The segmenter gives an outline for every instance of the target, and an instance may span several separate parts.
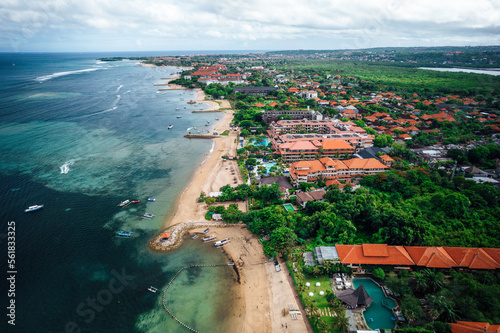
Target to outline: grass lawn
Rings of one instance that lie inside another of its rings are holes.
[[[308,299],[312,300],[316,307],[321,308],[328,307],[328,302],[326,298],[326,291],[331,291],[331,288],[328,276],[324,275],[317,278],[311,276],[305,277],[305,282],[309,282],[311,285],[308,287],[306,287],[306,291],[302,295],[303,300]],[[309,296],[309,292],[313,292],[315,296],[311,297]],[[319,294],[320,291],[324,291],[325,295],[321,296]],[[317,282],[321,284],[319,287],[315,287]]]

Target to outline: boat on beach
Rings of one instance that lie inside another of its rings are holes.
[[[206,234],[210,229],[208,228],[204,230],[202,234]]]
[[[198,235],[196,234],[190,238],[194,239],[198,238]]]
[[[204,236],[202,239],[203,242],[207,242],[214,241],[216,238],[216,236],[212,235],[208,236]]]
[[[25,213],[35,211],[40,209],[44,207],[44,205],[32,205],[34,206],[29,206],[28,208],[24,210]]]
[[[225,238],[225,239],[215,242],[214,245],[215,247],[219,247],[224,246],[224,245],[229,243],[230,242],[229,238]]]
[[[126,200],[121,202],[117,205],[120,207],[124,207],[130,204],[131,203],[130,200]]]
[[[129,238],[133,232],[127,232],[122,230],[117,232],[117,237],[125,238]]]

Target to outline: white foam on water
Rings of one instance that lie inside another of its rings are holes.
[[[215,141],[212,141],[212,145],[210,151],[209,149],[209,154],[213,153],[215,145]]]
[[[73,165],[76,160],[77,159],[71,159],[73,160],[66,161],[63,165],[58,168],[60,168],[61,174],[67,174],[70,170],[69,166]]]
[[[39,82],[44,82],[51,79],[69,75],[76,74],[80,74],[82,73],[96,71],[105,68],[89,68],[87,69],[78,70],[72,71],[58,72],[51,74],[47,75],[38,77],[35,80]]]

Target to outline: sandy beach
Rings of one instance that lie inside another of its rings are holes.
[[[294,308],[298,308],[294,291],[288,282],[284,271],[276,272],[273,264],[263,253],[262,245],[258,241],[258,237],[243,227],[211,228],[210,235],[217,235],[217,239],[230,238],[231,243],[222,248],[235,263],[240,278],[241,294],[234,306],[233,314],[229,320],[232,332],[307,332],[308,329],[302,315],[298,320],[292,320],[289,314],[283,317],[283,308],[289,309],[292,303]],[[228,129],[231,133],[227,136],[221,136],[215,139],[213,151],[198,167],[185,190],[181,194],[177,201],[175,214],[164,221],[164,228],[188,221],[206,221],[204,217],[208,208],[207,204],[196,202],[202,191],[206,194],[219,190],[223,186],[229,184],[233,187],[243,183],[236,161],[223,160],[221,156],[236,156],[238,133],[229,129],[233,116],[233,112],[228,101],[224,100],[216,101],[206,101],[202,89],[197,89],[197,102],[209,104],[211,110],[222,109],[220,120],[215,126],[214,131],[220,133]],[[238,202],[239,210],[246,212],[247,208],[246,202]],[[203,231],[203,229],[193,229],[188,232],[192,234]],[[230,204],[224,203],[225,207]]]

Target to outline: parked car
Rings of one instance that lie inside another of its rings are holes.
[[[282,270],[281,269],[278,261],[276,260],[274,263],[276,271],[278,272]]]

